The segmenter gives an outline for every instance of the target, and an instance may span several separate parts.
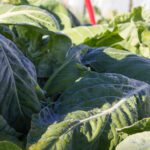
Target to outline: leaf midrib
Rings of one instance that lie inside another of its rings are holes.
[[[9,69],[11,73],[12,78],[13,80],[12,79],[13,83],[13,84],[15,88],[14,87],[16,98],[16,99],[18,106],[20,112],[23,117],[24,115],[24,114],[22,110],[20,105],[19,100],[17,89],[17,86],[16,86],[14,74],[8,59],[6,54],[5,53],[4,48],[3,50],[3,46],[0,46],[4,55],[6,62],[8,65]]]
[[[7,18],[13,16],[22,15],[26,15],[31,17],[31,16],[40,21],[45,23],[50,24],[49,22],[42,20],[31,15],[29,15],[33,13],[38,14],[36,13],[41,14],[42,14],[46,16],[47,15],[43,12],[41,12],[34,10],[28,10],[24,11],[20,10],[22,11],[18,11],[14,12],[10,11],[9,12],[2,15],[0,15],[0,20],[5,19],[3,18]]]

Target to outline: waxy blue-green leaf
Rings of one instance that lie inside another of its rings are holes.
[[[38,112],[39,112],[40,108],[41,108],[37,93],[41,91],[36,81],[36,74],[35,69],[33,65],[22,53],[16,46],[14,43],[4,37],[4,36],[0,35],[0,65],[1,63],[0,70],[0,113],[7,122],[18,131],[25,132],[29,129],[30,125],[30,119],[32,114]]]
[[[32,128],[35,128],[35,130],[30,130],[30,134],[28,134],[27,139],[28,137],[28,142],[29,140],[31,144],[32,143],[36,142],[47,129],[47,125],[48,127],[49,125],[54,123],[61,118],[61,115],[56,114],[50,106],[46,106],[42,109],[41,109],[40,113],[36,114],[33,115],[32,118],[31,124]],[[38,131],[38,132],[35,131],[39,130]]]
[[[130,126],[127,126],[123,128],[119,129],[117,129],[118,132],[122,132],[128,134],[126,135],[131,135],[139,132],[150,131],[150,118],[148,117],[149,118],[145,118],[136,122]]]
[[[39,78],[48,78],[53,75],[52,74],[56,72],[59,67],[65,62],[67,53],[70,48],[71,48],[72,44],[71,40],[66,36],[63,34],[58,34],[54,33],[52,34],[43,40],[40,41],[43,45],[36,48],[32,47],[36,50],[32,52],[31,53],[31,61],[32,59],[35,65],[37,70],[37,74]],[[33,55],[33,59],[32,57]]]
[[[71,86],[76,80],[84,75],[89,70],[83,65],[82,64],[80,58],[80,56],[83,50],[84,50],[84,46],[76,46],[78,47],[74,47],[67,52],[69,53],[66,53],[66,57],[65,58],[63,63],[62,61],[62,65],[54,71],[54,72],[49,78],[44,87],[44,88],[47,92],[50,95],[57,94],[61,93]],[[73,50],[73,54],[72,52]]]
[[[45,36],[46,32],[39,31],[35,28],[30,26],[24,26],[26,25],[22,26],[15,26],[13,29],[14,33],[15,31],[15,36],[13,40],[16,44],[28,58],[32,61],[36,68],[38,78],[48,78],[55,70],[61,66],[65,59],[67,52],[70,48],[72,46],[72,42],[71,41],[66,35],[58,33],[51,32],[47,32],[47,36],[46,34]]]
[[[97,71],[95,72],[106,73],[104,72],[111,73],[117,73],[125,75],[131,78],[132,78],[150,83],[150,60],[146,58],[142,57],[141,57],[130,52],[116,49],[112,48],[100,48],[94,49],[94,48],[90,50],[83,56],[82,60],[83,64],[84,64],[91,67],[91,69]]]
[[[113,150],[120,141],[120,139],[116,129],[132,124],[140,119],[150,115],[149,107],[148,106],[150,103],[150,99],[149,94],[150,88],[148,84],[128,78],[124,76],[115,74],[101,74],[92,72],[78,79],[69,89],[64,92],[57,102],[55,106],[54,112],[61,116],[61,118],[52,124],[51,119],[49,119],[49,125],[47,118],[47,122],[40,125],[38,122],[44,122],[41,120],[33,120],[32,124],[31,129],[28,136],[28,146],[29,150],[45,150],[49,149],[54,150],[80,150],[84,149],[93,150],[102,150],[106,149]],[[39,136],[40,131],[44,133]],[[45,129],[40,129],[43,125]]]
[[[17,45],[30,60],[34,63],[37,73],[38,78],[43,78],[48,79],[61,65],[65,62],[67,53],[70,48],[71,48],[72,44],[71,40],[65,35],[64,34],[56,33],[46,33],[49,35],[44,35],[44,33],[41,33],[34,29],[33,27],[20,26],[16,28],[17,32],[16,36],[14,41],[18,44]]]

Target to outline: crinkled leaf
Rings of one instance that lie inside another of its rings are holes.
[[[118,132],[122,132],[128,134],[129,135],[134,134],[139,132],[150,131],[150,118],[145,118],[136,122],[130,126],[126,126],[125,128],[118,129]]]
[[[88,45],[92,47],[108,46],[110,46],[114,44],[123,40],[123,39],[119,34],[118,29],[114,29],[113,31],[106,30],[105,32],[100,34],[101,35],[96,35],[95,37],[91,38],[87,38],[84,43],[84,44]]]
[[[4,36],[0,35],[0,62],[1,66],[0,79],[0,114],[6,119],[8,123],[18,131],[22,131],[23,132],[29,129],[29,122],[32,114],[38,112],[40,109],[40,104],[38,99],[37,94],[40,90],[35,78],[36,75],[35,70],[33,65],[18,49],[12,42],[4,37]]]
[[[124,49],[132,52],[139,55],[146,57],[150,57],[148,53],[147,52],[146,48],[144,50],[144,46],[142,50],[141,45],[143,46],[144,45],[146,46],[144,41],[145,39],[143,41],[143,33],[148,30],[149,26],[149,25],[143,22],[131,22],[129,23],[120,24],[116,25],[118,26],[119,33],[118,33],[124,40],[118,43],[116,43],[113,45],[111,46],[118,48],[120,48],[117,46],[121,46],[120,49]]]
[[[116,16],[110,24],[113,25],[117,25],[121,23],[124,23],[132,21],[136,22],[139,21],[144,21],[145,16],[144,18],[143,15],[143,8],[142,7],[138,7],[136,8],[135,8],[131,11],[133,12],[131,12],[121,15]]]
[[[106,74],[90,73],[85,76],[77,80],[75,84],[62,95],[58,101],[55,107],[55,111],[58,115],[62,115],[61,119],[55,121],[58,121],[53,124],[48,125],[43,134],[35,141],[30,140],[35,137],[35,133],[39,130],[39,127],[36,127],[36,123],[33,122],[29,135],[28,142],[28,146],[30,150],[44,150],[48,149],[55,150],[79,150],[83,149],[94,150],[102,150],[107,149],[112,150],[119,143],[120,139],[116,130],[116,128],[127,126],[132,124],[140,119],[150,115],[149,106],[150,105],[149,88],[150,88],[148,84],[138,81],[130,79],[124,76],[115,74]]]
[[[99,35],[97,35],[94,37],[86,39],[84,43],[88,45],[93,47],[108,46],[120,49],[123,50],[121,49],[127,50],[145,57],[150,57],[146,49],[140,47],[140,46],[145,44],[145,38],[143,38],[145,32],[148,30],[149,26],[148,24],[141,22],[126,22],[128,23],[117,24],[117,26],[112,29],[110,28],[104,32]],[[148,36],[147,34],[147,38],[148,40]],[[150,51],[149,49],[148,51]]]
[[[118,32],[121,37],[129,43],[134,46],[138,45],[140,42],[139,31],[140,29],[138,28],[136,23],[132,22],[131,23],[127,23],[121,24],[118,25],[118,30],[119,30]]]

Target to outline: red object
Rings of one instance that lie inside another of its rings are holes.
[[[96,24],[94,10],[90,0],[85,0],[86,9],[87,9],[90,19],[90,23],[94,25]]]

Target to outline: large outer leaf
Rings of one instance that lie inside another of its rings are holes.
[[[120,128],[132,124],[138,120],[145,117],[150,115],[149,107],[150,105],[149,89],[149,85],[142,82],[133,80],[125,77],[121,75],[113,74],[108,74],[88,73],[85,77],[81,78],[68,90],[61,96],[54,110],[60,115],[64,115],[61,120],[51,125],[51,118],[49,122],[49,127],[46,121],[45,126],[46,124],[47,128],[43,130],[45,131],[40,137],[38,133],[41,125],[36,122],[32,124],[31,130],[28,137],[28,146],[30,150],[49,150],[47,149],[56,150],[80,150],[84,149],[89,150],[112,150],[118,144],[120,140],[117,133],[116,128]],[[39,139],[36,138],[38,134]],[[38,122],[41,122],[40,118]]]
[[[150,132],[144,132],[140,133],[134,134],[128,137],[122,142],[117,146],[116,150],[150,150]]]
[[[23,25],[29,25],[37,27],[44,30],[44,29],[46,30],[53,31],[57,31],[59,28],[59,26],[54,16],[50,13],[46,11],[36,7],[24,5],[17,6],[6,4],[0,4],[0,23],[3,24]]]
[[[17,131],[24,131],[24,133],[27,129],[28,131],[30,118],[32,114],[38,112],[40,109],[40,104],[37,96],[37,92],[39,89],[35,79],[34,80],[35,74],[33,64],[21,53],[13,43],[1,35],[0,36],[0,87],[0,114],[7,120],[10,125],[14,127]]]
[[[92,49],[86,54],[84,56],[82,60],[82,61],[84,64],[89,66],[94,70],[98,72],[118,73],[121,74],[125,75],[129,77],[144,81],[150,83],[150,60],[146,58],[144,58],[134,54],[127,51],[119,50],[111,48],[98,48],[96,49]]]

